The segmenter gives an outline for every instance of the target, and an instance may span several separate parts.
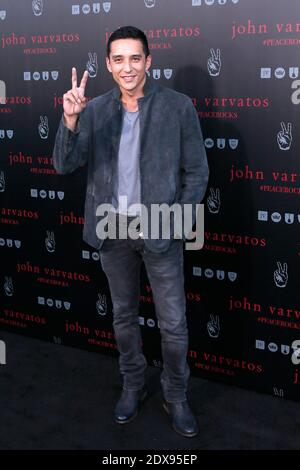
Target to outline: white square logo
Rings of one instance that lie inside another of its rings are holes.
[[[270,79],[271,77],[271,68],[261,68],[261,78],[264,79]]]
[[[265,341],[261,340],[256,340],[255,346],[256,344],[256,349],[264,350],[265,348]]]
[[[80,13],[80,6],[78,5],[72,5],[72,15],[79,15]]]
[[[258,220],[263,221],[267,221],[268,219],[268,213],[267,211],[263,211],[259,210],[258,213]]]
[[[201,276],[202,274],[202,269],[199,267],[193,267],[193,275],[196,276]]]

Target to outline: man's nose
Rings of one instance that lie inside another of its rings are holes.
[[[131,68],[131,64],[130,60],[125,60],[124,63],[124,71],[129,72],[130,72],[132,67]]]

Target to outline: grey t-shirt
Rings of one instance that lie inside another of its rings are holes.
[[[123,108],[123,119],[122,130],[119,149],[118,160],[118,194],[113,196],[113,204],[116,209],[118,205],[118,212],[122,214],[133,215],[137,215],[141,212],[138,210],[130,210],[130,204],[140,204],[140,183],[139,160],[140,123],[139,122],[139,111],[133,112],[129,112]],[[126,206],[120,199],[120,196],[127,196],[127,211]]]

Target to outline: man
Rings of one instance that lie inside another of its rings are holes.
[[[189,406],[186,395],[190,369],[187,363],[188,336],[186,320],[183,263],[183,247],[184,235],[176,238],[174,226],[170,223],[170,234],[168,238],[161,236],[162,223],[158,222],[159,237],[148,236],[146,224],[152,224],[151,207],[156,204],[190,204],[194,206],[202,201],[208,181],[208,166],[198,117],[191,100],[184,95],[150,82],[146,73],[152,65],[146,35],[136,28],[128,26],[117,29],[110,37],[107,46],[106,64],[118,87],[88,102],[84,95],[88,76],[86,70],[78,88],[76,69],[72,68],[72,88],[63,97],[63,116],[57,133],[53,157],[57,173],[70,173],[80,166],[88,163],[88,173],[85,212],[84,240],[95,248],[99,249],[102,267],[108,279],[113,305],[113,325],[119,353],[120,371],[123,377],[123,390],[115,409],[115,421],[120,424],[132,422],[147,394],[145,379],[146,360],[141,350],[141,337],[138,317],[141,262],[144,262],[153,293],[156,313],[159,320],[164,368],[160,377],[164,398],[164,408],[170,416],[174,430],[185,437],[197,436],[198,425],[195,417]],[[105,203],[109,204],[118,227],[116,236],[110,232],[103,236],[99,226],[104,214],[98,209]],[[136,221],[135,230],[125,238],[120,235],[121,229]],[[124,205],[125,195],[130,204]]]

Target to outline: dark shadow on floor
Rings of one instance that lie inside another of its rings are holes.
[[[0,449],[60,450],[158,450],[165,449],[216,450],[227,449],[259,450],[266,449],[273,450],[300,449],[300,404],[266,395],[192,377],[190,383],[190,402],[198,417],[201,431],[198,437],[191,439],[181,437],[172,430],[168,417],[163,409],[159,380],[160,369],[148,367],[148,381],[150,396],[138,416],[132,423],[122,426],[115,424],[112,417],[114,406],[119,396],[121,383],[116,359],[79,349],[47,343],[40,340],[1,331],[1,339],[6,342],[7,364],[0,366],[1,419],[0,424]]]

